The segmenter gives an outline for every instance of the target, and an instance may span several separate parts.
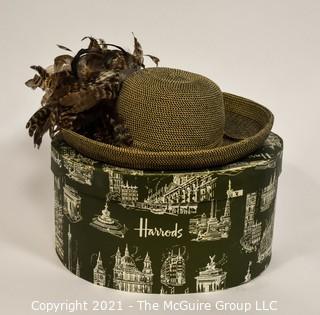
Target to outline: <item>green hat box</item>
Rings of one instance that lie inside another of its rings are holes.
[[[257,151],[243,159],[231,164],[202,170],[170,171],[152,171],[123,168],[96,161],[83,156],[57,137],[52,143],[52,170],[54,175],[55,241],[56,252],[63,265],[76,275],[97,285],[129,292],[175,294],[184,293],[211,292],[237,286],[247,282],[258,276],[270,264],[278,178],[281,172],[283,142],[277,134],[270,133],[263,146]]]

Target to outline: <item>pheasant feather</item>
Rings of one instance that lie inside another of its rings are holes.
[[[35,146],[39,147],[46,132],[53,138],[62,129],[70,129],[92,139],[119,146],[131,146],[132,138],[123,121],[117,116],[115,103],[121,88],[122,82],[132,73],[144,67],[143,52],[141,45],[134,35],[134,50],[132,54],[117,45],[107,43],[102,39],[96,39],[87,35],[82,40],[90,40],[87,48],[81,49],[73,56],[66,54],[57,56],[52,65],[46,68],[39,66],[30,66],[38,73],[24,84],[33,89],[40,88],[45,92],[41,101],[42,106],[29,120],[26,126]],[[56,45],[61,49],[72,53],[70,48],[60,45]],[[158,65],[159,59],[151,55],[147,55]]]

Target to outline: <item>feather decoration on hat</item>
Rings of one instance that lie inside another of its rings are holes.
[[[95,140],[119,146],[130,146],[132,142],[131,136],[115,110],[116,100],[120,91],[122,82],[132,73],[145,67],[142,48],[134,34],[134,50],[132,54],[128,52],[121,47],[113,44],[108,44],[104,40],[86,36],[81,40],[89,40],[88,48],[80,49],[73,57],[69,54],[60,55],[55,58],[53,65],[46,68],[39,66],[30,66],[38,73],[31,79],[24,84],[32,89],[41,88],[44,92],[40,107],[27,122],[26,127],[36,147],[40,147],[43,136],[47,131],[52,139],[62,129],[69,129]],[[68,53],[73,53],[71,49],[61,45],[56,45]],[[151,55],[145,55],[150,57],[157,66],[160,59]]]

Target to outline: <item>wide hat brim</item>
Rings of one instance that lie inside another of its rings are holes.
[[[270,132],[273,124],[273,115],[267,108],[255,102],[245,98],[224,92],[223,96],[225,108],[225,126],[224,139],[220,146],[198,150],[178,151],[150,151],[139,149],[135,147],[120,147],[95,141],[70,130],[63,129],[61,133],[65,142],[87,157],[116,166],[144,170],[185,170],[209,168],[222,165],[236,161],[252,153],[262,145]]]

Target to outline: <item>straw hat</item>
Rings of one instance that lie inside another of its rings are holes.
[[[129,76],[123,83],[117,102],[117,110],[120,116],[124,121],[133,139],[133,144],[129,147],[120,147],[95,141],[69,130],[62,130],[62,134],[65,141],[85,156],[114,165],[123,167],[154,170],[171,170],[208,168],[233,162],[251,153],[261,146],[271,130],[273,122],[273,115],[268,109],[250,100],[224,92],[211,80],[201,75],[177,69],[163,68],[148,68],[136,72]]]

